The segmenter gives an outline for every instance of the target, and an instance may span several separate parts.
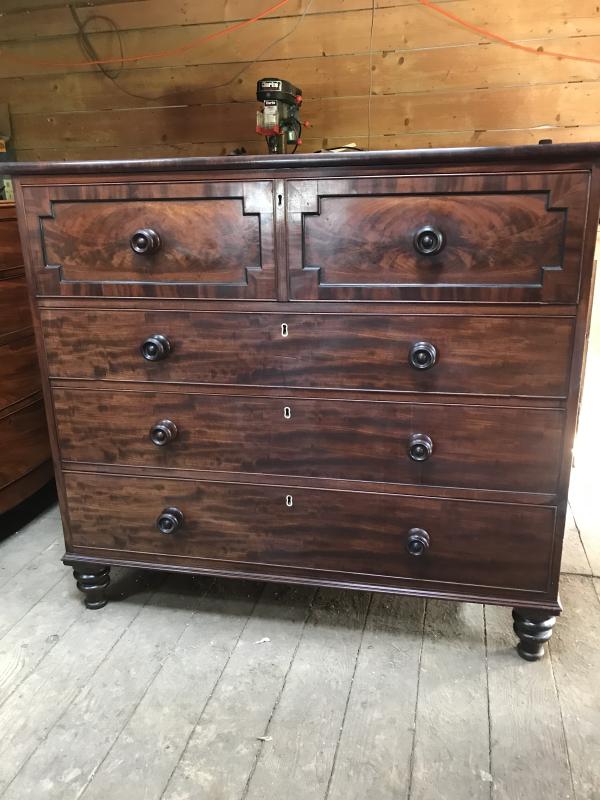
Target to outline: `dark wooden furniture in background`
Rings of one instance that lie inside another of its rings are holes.
[[[15,208],[13,203],[0,201],[0,438],[2,453],[0,460],[0,514],[3,514],[29,498],[51,479],[53,470],[41,389],[41,384]]]
[[[600,144],[536,147],[214,159],[13,165],[38,337],[66,537],[66,555],[90,608],[104,605],[111,563],[513,605],[520,654],[531,661],[540,657],[559,611],[558,584],[572,445],[589,317],[594,242],[598,217]]]

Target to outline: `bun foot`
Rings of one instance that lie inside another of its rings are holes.
[[[513,628],[519,639],[517,646],[517,651],[520,656],[527,661],[536,661],[544,657],[544,643],[550,639],[556,620],[555,616],[550,615],[546,612],[529,609],[514,609],[512,614],[514,622]]]
[[[87,566],[74,567],[73,574],[76,580],[78,589],[85,594],[85,606],[90,609],[99,609],[105,606],[107,602],[106,595],[106,591],[110,583],[110,567],[106,566]]]

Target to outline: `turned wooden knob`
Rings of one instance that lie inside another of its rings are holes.
[[[413,243],[415,248],[420,255],[434,255],[440,252],[444,246],[445,240],[444,234],[438,228],[427,225],[418,230],[414,236]]]
[[[157,446],[164,446],[170,443],[177,437],[178,431],[177,427],[174,422],[168,419],[164,419],[154,425],[150,430],[150,438],[153,444]]]
[[[437,360],[437,350],[434,345],[428,342],[417,342],[412,345],[409,352],[409,362],[412,367],[416,369],[425,370],[434,366]]]
[[[427,434],[413,434],[409,440],[408,452],[409,456],[413,461],[420,462],[426,461],[433,454],[433,441]]]
[[[157,519],[156,522],[156,526],[160,533],[167,535],[173,535],[183,525],[184,517],[180,509],[173,507],[169,507],[164,509]]]
[[[412,528],[409,532],[406,544],[406,551],[412,556],[416,557],[423,556],[428,551],[430,544],[430,538],[428,533],[424,529],[418,528]]]
[[[130,245],[134,252],[140,254],[151,254],[157,252],[161,246],[161,240],[159,234],[149,228],[144,228],[136,231],[130,238]]]
[[[171,345],[169,339],[165,336],[161,334],[154,334],[146,339],[141,346],[141,352],[144,358],[149,361],[159,361],[165,359],[171,351]]]

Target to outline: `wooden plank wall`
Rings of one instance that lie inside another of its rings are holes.
[[[313,124],[305,133],[304,152],[352,141],[367,149],[532,143],[546,137],[558,141],[600,140],[600,64],[554,58],[517,51],[470,31],[411,0],[291,0],[271,16],[220,38],[159,58],[127,62],[113,81],[85,62],[71,9],[61,0],[0,0],[0,101],[10,103],[14,144],[19,159],[52,159],[221,154],[241,144],[250,152],[263,152],[265,143],[255,135],[255,80],[265,76],[285,77],[303,87],[305,102],[302,117]],[[235,21],[254,16],[274,0],[94,0],[74,0],[73,5],[100,57],[132,56],[142,53],[176,50]],[[535,48],[595,58],[600,57],[600,3],[596,0],[438,0],[438,4],[479,26]],[[78,67],[58,66],[79,61]]]

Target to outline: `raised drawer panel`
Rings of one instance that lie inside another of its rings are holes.
[[[575,303],[578,299],[582,244],[585,225],[589,173],[583,172],[368,177],[301,180],[288,182],[287,205],[290,296],[291,300],[318,300],[390,301],[422,300]]]
[[[0,417],[0,440],[2,441],[3,455],[0,461],[0,488],[16,480],[50,458],[50,448],[46,425],[46,420],[42,400],[37,400],[31,404],[11,414]]]
[[[164,312],[41,310],[50,377],[268,386],[544,397],[563,397],[567,395],[573,322],[570,318],[483,317],[450,315],[358,315],[324,314]],[[150,362],[140,355],[141,343],[159,332],[168,338],[172,350],[164,360]],[[412,345],[425,340],[435,345],[438,359],[431,369],[416,369],[408,363]]]
[[[508,587],[544,592],[548,586],[555,516],[555,508],[470,502],[380,494],[221,483],[101,476],[65,473],[72,547],[92,552],[117,551],[121,556],[189,558],[213,569],[276,566],[296,569],[299,575],[318,572],[325,579],[327,572],[346,573],[359,581],[384,576],[428,583],[432,581],[469,586]],[[160,533],[155,523],[164,509],[175,507],[183,513],[183,526],[171,535]],[[430,540],[429,548],[421,557],[407,553],[409,532],[416,527],[426,530]]]
[[[556,492],[564,418],[564,412],[557,410],[307,399],[186,394],[170,392],[120,392],[55,388],[53,393],[62,461],[129,466],[297,476],[527,492]],[[434,452],[424,461],[414,461],[409,452],[412,444],[414,458],[419,434],[430,438]]]
[[[38,293],[45,295],[99,295],[241,299],[272,299],[276,297],[275,280],[272,185],[270,181],[226,182],[205,182],[183,181],[157,183],[123,183],[27,187],[23,190],[28,209],[28,222]]]

